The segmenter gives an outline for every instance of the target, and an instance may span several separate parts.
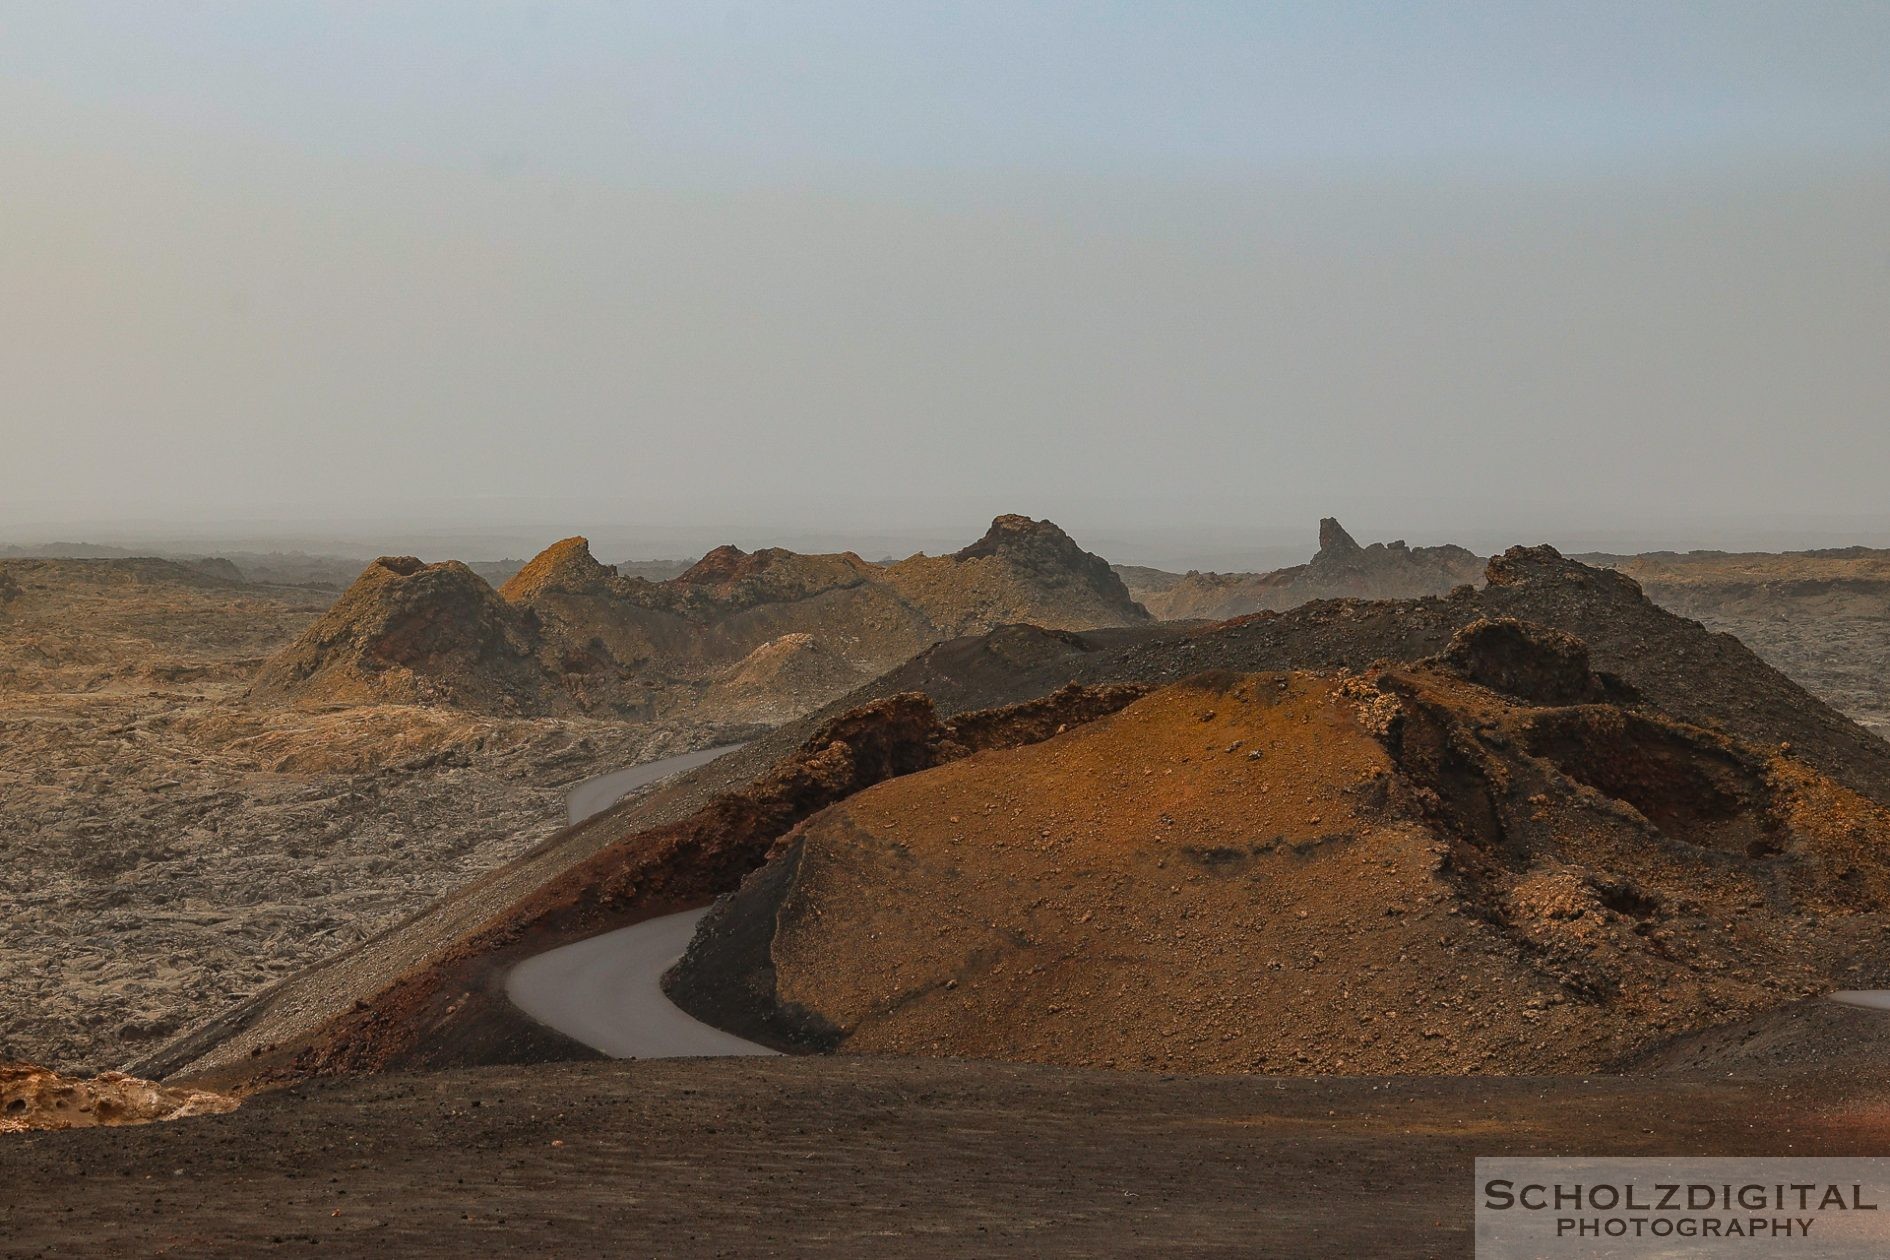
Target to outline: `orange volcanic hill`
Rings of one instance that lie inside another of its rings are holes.
[[[1776,748],[1757,748],[1672,718],[1589,667],[1585,646],[1571,636],[1511,619],[1470,624],[1437,659],[1352,673],[1208,674],[1169,686],[1117,713],[1035,745],[985,753],[870,788],[808,819],[711,916],[669,986],[677,1000],[711,1022],[787,1046],[1191,1071],[1537,1073],[1601,1070],[1663,1040],[1835,987],[1890,976],[1878,943],[1890,927],[1890,813]]]

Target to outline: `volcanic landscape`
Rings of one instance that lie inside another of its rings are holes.
[[[342,560],[44,555],[0,559],[0,803],[8,849],[0,973],[0,1253],[252,1255],[278,1246],[325,1255],[647,1252],[674,1254],[1438,1254],[1467,1248],[1469,1162],[1477,1153],[1874,1153],[1890,1133],[1889,1014],[1830,1001],[1832,992],[1890,988],[1890,552],[1566,556],[1547,546],[1362,545],[1329,519],[1308,562],[1271,573],[1177,573],[1107,563],[1049,522],[1008,514],[959,551],[894,560],[720,547],[691,563],[606,565],[573,537],[524,562]],[[1343,1221],[1289,1192],[1339,1167],[1369,1209]]]

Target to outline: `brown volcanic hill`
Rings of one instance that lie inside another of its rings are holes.
[[[255,694],[326,704],[380,702],[447,704],[502,712],[672,715],[735,699],[745,711],[794,717],[946,638],[1025,618],[1050,627],[1116,625],[1148,620],[1104,562],[1082,550],[1052,524],[1001,516],[984,539],[952,557],[919,557],[885,569],[850,553],[807,555],[776,548],[751,553],[724,545],[667,582],[622,576],[594,559],[583,537],[560,540],[518,570],[496,595],[463,566],[421,566],[415,560],[379,561],[366,572],[316,627],[265,667]],[[787,659],[770,664],[764,649],[782,643],[798,645]],[[478,677],[477,662],[491,665],[491,678]]]
[[[1319,550],[1308,564],[1264,573],[1190,573],[1178,576],[1155,570],[1126,568],[1119,570],[1133,593],[1153,614],[1165,620],[1201,618],[1223,620],[1263,610],[1284,610],[1315,599],[1342,598],[1407,598],[1441,594],[1481,578],[1484,561],[1466,549],[1452,545],[1410,548],[1403,540],[1360,546],[1334,518],[1320,521]]]
[[[483,712],[544,712],[565,709],[535,657],[536,635],[521,616],[465,565],[455,562],[424,564],[415,557],[384,557],[371,564],[328,611],[293,643],[265,662],[251,689],[252,696],[329,705],[392,704],[445,704]]]
[[[1133,624],[1150,619],[1106,561],[1081,549],[1065,532],[1050,522],[1017,515],[998,516],[981,540],[949,556],[914,556],[884,568],[884,578],[908,600],[925,611],[944,639],[979,632],[1004,624],[1024,622],[1052,629],[1076,630]]]
[[[979,755],[872,787],[812,817],[706,923],[669,987],[699,1017],[789,1046],[1191,1071],[1531,1073],[1598,1071],[1664,1040],[1839,986],[1881,983],[1890,972],[1876,944],[1890,927],[1890,813],[1795,760],[1675,720],[1650,706],[1617,702],[1621,685],[1593,674],[1572,637],[1511,620],[1467,626],[1440,660],[1362,674],[1213,674],[1169,686],[1114,715],[1029,746]]]

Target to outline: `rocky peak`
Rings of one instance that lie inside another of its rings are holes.
[[[1096,558],[1081,549],[1067,533],[1053,523],[1018,514],[1005,514],[995,517],[985,535],[976,542],[954,553],[954,558],[962,561],[991,556],[1001,556],[1038,567],[1080,567],[1083,561]]]
[[[1322,518],[1319,524],[1319,554],[1323,557],[1339,558],[1356,555],[1363,550],[1337,519],[1328,517]]]
[[[1516,546],[1489,560],[1486,570],[1486,580],[1491,587],[1513,587],[1534,584],[1564,584],[1574,586],[1614,587],[1624,594],[1639,598],[1643,590],[1634,579],[1613,569],[1596,568],[1565,557],[1552,546],[1544,544],[1530,547]]]
[[[327,612],[261,668],[251,694],[325,703],[454,703],[487,711],[530,708],[533,689],[523,617],[465,564],[455,561],[425,564],[413,557],[383,557],[370,564]]]
[[[594,559],[585,537],[575,536],[551,544],[519,570],[500,590],[499,594],[511,603],[525,602],[547,593],[581,594],[600,589],[607,580],[615,576],[615,571]]]
[[[674,579],[674,583],[695,586],[726,587],[758,571],[763,566],[761,553],[748,553],[731,544],[724,544],[711,550],[685,572]]]
[[[1017,513],[996,516],[983,538],[954,554],[953,559],[960,563],[990,558],[999,560],[1029,574],[1032,580],[1056,588],[1082,587],[1112,610],[1109,620],[1119,622],[1146,620],[1146,611],[1134,601],[1118,574],[1104,559],[1081,548],[1064,530],[1048,520],[1040,521]]]

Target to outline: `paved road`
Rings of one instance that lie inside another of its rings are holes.
[[[705,909],[661,917],[539,954],[515,966],[506,979],[506,992],[511,1001],[533,1019],[614,1058],[651,1058],[770,1054],[774,1052],[696,1020],[671,1003],[660,987],[661,975],[683,954]]]
[[[1890,1009],[1890,990],[1835,991],[1829,996],[1832,1000],[1848,1005],[1880,1009]]]
[[[700,766],[742,746],[738,743],[709,748],[641,764],[582,781],[567,794],[568,823],[573,825],[608,809],[629,792],[680,772]]]
[[[533,1019],[616,1059],[768,1054],[772,1051],[697,1021],[671,1003],[660,987],[660,977],[684,952],[705,909],[658,918],[541,953],[515,966],[505,980],[508,999]],[[568,816],[573,824],[608,809],[630,791],[703,764],[741,745],[736,743],[653,761],[584,781],[568,793]]]

